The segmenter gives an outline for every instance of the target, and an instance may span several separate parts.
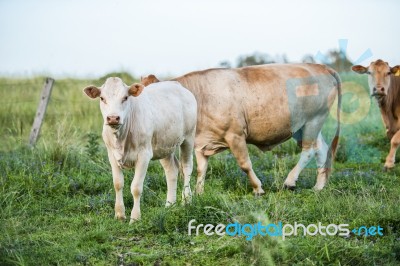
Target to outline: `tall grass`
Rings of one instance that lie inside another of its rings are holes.
[[[0,131],[2,135],[0,142],[0,265],[47,265],[51,264],[122,265],[398,265],[400,261],[400,208],[400,183],[398,166],[390,172],[381,172],[382,162],[389,148],[376,104],[372,104],[368,115],[355,124],[343,125],[341,142],[335,169],[327,187],[319,193],[310,190],[315,182],[316,170],[312,163],[301,175],[295,191],[283,190],[283,180],[299,158],[299,150],[294,141],[288,141],[266,154],[249,145],[253,166],[267,193],[261,197],[254,197],[246,175],[238,167],[231,153],[227,151],[211,158],[203,195],[194,197],[192,204],[185,206],[178,205],[165,209],[166,183],[163,171],[158,162],[151,162],[145,181],[142,206],[142,220],[130,226],[113,218],[114,194],[110,168],[100,136],[102,122],[97,101],[92,101],[83,96],[82,89],[89,84],[101,85],[103,80],[56,80],[39,141],[33,150],[26,146],[44,78],[26,79],[0,79]],[[247,242],[244,237],[212,236],[188,236],[187,225],[191,219],[196,219],[197,223],[226,224],[234,222],[293,223],[348,223],[353,227],[379,225],[384,228],[384,236],[359,236],[351,233],[349,237],[293,236],[283,241],[280,237],[256,237]],[[128,215],[133,203],[128,187],[134,172],[124,170],[126,183],[124,197]],[[332,116],[324,128],[325,139],[331,140],[337,123]],[[351,95],[344,95],[343,104],[348,112],[357,107],[357,101],[353,101]],[[342,80],[356,82],[366,89],[366,81],[354,75],[343,75]],[[182,185],[180,179],[179,194]]]

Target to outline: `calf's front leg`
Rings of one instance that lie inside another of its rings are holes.
[[[115,200],[115,218],[118,219],[122,220],[126,219],[125,213],[125,209],[123,200],[123,196],[124,178],[123,173],[121,169],[118,165],[111,151],[108,151],[108,155],[112,170],[113,184],[114,184],[115,194],[116,199]]]
[[[147,152],[143,152],[139,155],[135,165],[135,172],[133,180],[131,184],[131,191],[133,198],[134,205],[133,206],[131,214],[130,224],[131,224],[135,221],[140,219],[141,215],[140,206],[140,200],[143,189],[143,184],[144,180],[147,170],[149,162],[152,156],[152,155]]]

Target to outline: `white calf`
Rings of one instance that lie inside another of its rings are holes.
[[[126,219],[122,193],[124,182],[122,168],[135,168],[135,172],[131,187],[131,191],[134,200],[134,204],[131,214],[131,222],[140,218],[140,199],[143,189],[143,184],[150,159],[159,159],[165,171],[167,182],[167,196],[166,207],[176,202],[177,180],[179,166],[174,154],[176,148],[180,146],[180,164],[184,177],[184,188],[182,194],[183,200],[186,202],[191,200],[190,179],[193,163],[193,151],[197,114],[197,104],[194,96],[177,82],[169,81],[151,84],[145,88],[142,84],[125,85],[121,79],[113,77],[107,79],[104,85],[100,88],[93,86],[85,87],[84,92],[91,98],[100,98],[100,107],[104,122],[102,135],[108,151],[108,155],[112,170],[113,181],[116,194],[115,211],[115,217],[119,219]]]

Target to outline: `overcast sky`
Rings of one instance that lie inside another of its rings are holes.
[[[305,54],[315,55],[320,51],[324,53],[333,48],[338,48],[338,39],[348,39],[347,54],[354,61],[369,48],[372,52],[372,57],[362,62],[366,64],[373,59],[382,58],[392,65],[400,64],[400,37],[398,33],[400,1],[396,0],[307,0],[303,1],[223,0],[182,1],[178,0],[148,0],[144,1],[124,0],[73,0],[69,1],[53,0],[34,1],[20,0],[0,0],[0,75],[25,75],[46,74],[55,76],[92,77],[100,76],[112,71],[128,71],[135,75],[142,75],[153,73],[160,76],[171,75],[180,75],[190,71],[215,67],[224,59],[234,63],[239,55],[250,54],[256,51],[273,55],[286,54],[290,61],[300,61]]]

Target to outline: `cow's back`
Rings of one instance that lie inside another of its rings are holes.
[[[267,148],[283,142],[292,136],[296,131],[300,129],[309,118],[319,114],[327,114],[335,98],[337,81],[331,74],[332,70],[322,65],[312,64],[273,64],[269,65],[255,66],[234,69],[212,69],[190,73],[175,79],[194,94],[198,103],[198,115],[196,145],[198,149],[209,149],[217,152],[228,147],[223,139],[229,134],[245,134],[247,142],[252,143],[262,148]]]

